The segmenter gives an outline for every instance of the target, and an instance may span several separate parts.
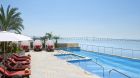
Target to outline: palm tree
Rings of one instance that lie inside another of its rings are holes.
[[[21,17],[20,18],[21,13],[16,11],[19,9],[17,8],[11,8],[10,5],[7,7],[7,10],[4,10],[3,6],[1,4],[0,11],[0,31],[12,31],[16,33],[21,33],[22,29],[24,29],[24,26],[22,24],[23,21]],[[1,44],[5,43],[7,42],[4,42]]]
[[[45,45],[47,37],[45,36],[39,38],[43,41],[43,46],[45,49]]]
[[[23,21],[21,17],[20,18],[21,13],[16,11],[19,9],[17,8],[11,8],[10,5],[8,6],[6,11],[4,11],[4,9],[2,5],[1,4],[0,11],[0,31],[14,31],[16,33],[21,33],[22,29],[24,29],[24,26],[22,24]]]
[[[53,39],[55,39],[56,43],[55,41],[55,46],[57,49],[58,45],[57,47],[58,42],[58,38],[59,39],[61,38],[58,36],[54,36]]]
[[[49,40],[53,38],[53,36],[52,32],[50,33],[46,33],[45,35]]]

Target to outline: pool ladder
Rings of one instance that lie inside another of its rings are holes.
[[[97,63],[97,58],[95,63],[95,61],[92,61],[102,68],[103,72],[102,77],[103,75],[103,78],[104,78],[104,75],[105,68],[101,65]]]
[[[93,61],[92,59],[92,63],[93,62],[97,65],[102,68],[102,72],[104,72],[102,74],[103,78],[104,78],[104,74],[105,68],[101,65],[96,62],[98,61]],[[80,63],[79,61],[79,65],[80,67]]]
[[[126,74],[123,73],[115,69],[111,69],[109,72],[109,78],[111,78],[111,72],[114,71],[128,78],[132,78]]]

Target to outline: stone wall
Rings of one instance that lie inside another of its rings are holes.
[[[58,48],[68,48],[75,47],[79,47],[79,44],[77,43],[58,43],[57,47],[58,45]]]

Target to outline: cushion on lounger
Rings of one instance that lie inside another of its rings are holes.
[[[29,73],[29,69],[27,67],[25,70],[25,73]]]

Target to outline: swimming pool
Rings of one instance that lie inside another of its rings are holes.
[[[79,66],[85,70],[88,71],[91,73],[99,75],[100,77],[102,77],[102,78],[109,78],[109,72],[111,71],[110,76],[111,76],[110,78],[129,78],[121,74],[116,72],[116,71],[113,71],[116,70],[130,77],[130,78],[140,78],[140,60],[128,59],[128,58],[122,58],[122,57],[118,57],[118,56],[112,56],[112,55],[102,54],[103,53],[89,52],[89,51],[84,51],[84,50],[75,50],[75,49],[69,49],[70,52],[72,52],[73,54],[76,54],[85,57],[91,58],[92,60],[85,60],[85,61],[67,61],[71,63]],[[103,76],[103,72],[104,72],[104,76]],[[97,64],[96,63],[95,61],[97,61]],[[65,49],[65,50],[68,50],[68,49]],[[98,66],[97,64],[99,64]],[[100,67],[99,65],[101,65]],[[111,69],[114,69],[114,70]],[[101,67],[101,66],[103,66]],[[103,70],[103,69],[105,69]],[[112,71],[111,70],[112,70]]]
[[[65,60],[74,59],[80,59],[84,58],[84,57],[73,54],[57,54],[59,55],[54,55],[60,58],[61,59],[67,59]]]

